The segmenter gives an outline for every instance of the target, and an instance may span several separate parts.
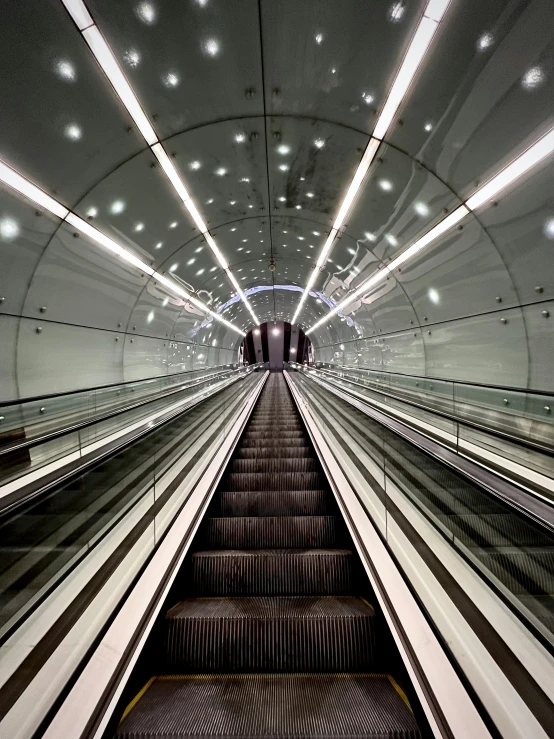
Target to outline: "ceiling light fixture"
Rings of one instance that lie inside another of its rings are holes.
[[[132,118],[160,164],[162,169],[184,204],[197,227],[205,237],[220,264],[226,263],[209,232],[201,216],[171,160],[167,154],[137,98],[121,69],[114,55],[91,16],[83,0],[61,0],[74,21],[100,66],[110,81],[115,91]],[[245,295],[241,292],[241,297],[257,324],[259,323]],[[215,173],[222,177],[227,171],[220,167]],[[227,265],[225,269],[230,280],[234,283]],[[139,7],[150,5],[147,3],[142,3]],[[154,14],[152,21],[156,19]]]
[[[416,75],[438,27],[451,0],[429,0],[395,78],[384,105],[377,119],[375,128],[341,205],[330,235],[324,245],[315,269],[320,269],[332,248],[335,236],[342,226],[378,149],[392,122],[400,105]],[[306,287],[291,322],[295,323],[310,290]],[[325,144],[319,138],[314,145]]]
[[[449,230],[467,215],[497,197],[499,193],[515,182],[547,157],[554,153],[554,127],[552,129],[505,167],[452,212],[385,266],[381,268],[352,293],[309,329],[306,334],[310,333],[345,308],[357,298],[363,296],[373,287]]]

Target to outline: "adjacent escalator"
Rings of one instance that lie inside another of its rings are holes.
[[[282,375],[271,374],[196,537],[193,550],[178,577],[173,602],[158,633],[159,675],[151,677],[127,710],[117,732],[117,739],[275,737],[375,737],[416,738],[422,735],[401,685],[411,691],[381,614],[367,602],[373,595],[312,445]]]

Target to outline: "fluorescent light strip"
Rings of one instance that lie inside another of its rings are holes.
[[[111,83],[115,91],[153,152],[170,182],[185,206],[199,231],[203,234],[221,266],[227,271],[228,266],[186,188],[177,171],[159,140],[139,101],[121,69],[112,51],[91,16],[83,0],[61,0],[73,19],[99,64]],[[241,298],[258,326],[259,322],[246,296],[240,291]]]
[[[388,131],[396,113],[411,84],[430,45],[434,35],[449,5],[450,0],[429,0],[425,10],[398,71],[391,89],[376,123],[375,128],[351,183],[341,204],[331,232],[318,258],[314,272],[319,271],[325,264],[335,241],[336,235],[342,226],[363,182],[369,168],[383,139]],[[306,287],[292,320],[295,324],[310,289]],[[316,278],[312,276],[310,279],[312,286]]]
[[[83,234],[113,254],[154,278],[174,293],[192,302],[204,312],[212,316],[222,323],[244,336],[244,332],[222,317],[207,307],[204,303],[190,295],[175,282],[158,273],[149,265],[138,258],[130,251],[126,249],[64,206],[3,162],[0,162],[0,181],[9,186],[43,209],[51,213],[75,228]]]
[[[472,195],[452,213],[442,220],[394,259],[387,266],[380,269],[371,277],[308,330],[306,334],[310,333],[348,306],[352,301],[366,293],[375,285],[450,229],[474,210],[489,202],[503,190],[515,182],[535,166],[554,152],[554,128],[553,128],[526,150]]]
[[[47,194],[42,190],[27,180],[21,175],[3,162],[0,162],[0,180],[14,189],[36,204],[60,218],[65,219],[69,212],[67,208]]]

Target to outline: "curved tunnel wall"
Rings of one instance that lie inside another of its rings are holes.
[[[401,22],[392,24],[386,13],[368,12],[365,0],[312,2],[243,0],[183,7],[174,1],[159,6],[158,21],[146,26],[130,4],[93,0],[88,4],[190,190],[261,322],[290,319],[371,132],[375,115],[403,55],[424,3],[409,3]],[[339,239],[298,320],[304,330],[455,206],[551,126],[554,91],[554,6],[548,0],[472,2],[453,3],[421,71],[401,108]],[[317,359],[379,369],[522,388],[554,390],[554,166],[551,158],[502,196],[497,204],[472,215],[366,296],[311,335]],[[32,0],[10,8],[0,53],[5,105],[0,108],[1,158],[156,269],[169,274],[246,332],[253,326],[251,318],[186,213],[59,1]],[[8,189],[0,189],[0,382],[4,400],[235,362],[241,337],[164,292],[150,279],[50,216],[39,212]],[[202,45],[208,32],[222,41],[220,57],[208,58]],[[489,30],[491,45],[483,46],[477,29]],[[178,85],[167,87],[167,69],[174,69]],[[324,43],[314,42],[314,29],[322,27]],[[75,124],[82,134],[77,141],[68,136]],[[18,75],[13,74],[13,59],[19,59]]]

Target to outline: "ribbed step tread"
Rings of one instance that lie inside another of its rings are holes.
[[[234,459],[232,460],[228,468],[230,473],[275,473],[288,472],[293,473],[316,472],[321,469],[319,461],[315,458],[308,458],[304,457],[300,458],[281,458]]]
[[[462,543],[470,545],[493,546],[507,546],[511,545],[528,546],[543,546],[554,545],[554,539],[513,513],[495,513],[486,515],[470,514],[451,516],[444,516],[442,519],[445,525]]]
[[[193,553],[191,560],[191,575],[196,596],[267,595],[341,595],[351,594],[352,584],[352,552],[348,550],[314,549],[304,550],[267,550],[249,550],[205,551]]]
[[[221,487],[226,490],[249,491],[280,490],[300,490],[321,489],[327,483],[322,472],[296,472],[254,473],[226,473],[222,479]]]
[[[234,459],[253,459],[251,460],[274,458],[284,458],[288,459],[301,458],[315,458],[315,452],[308,446],[288,446],[284,447],[279,442],[271,446],[239,447],[234,454]]]
[[[329,512],[331,505],[328,490],[310,490],[308,491],[282,491],[220,492],[216,500],[216,510],[223,516],[287,516],[310,515],[324,515]]]
[[[421,736],[412,713],[388,676],[362,674],[342,675],[265,675],[167,677],[154,679],[119,727],[117,733],[118,739],[318,739],[417,739]]]
[[[372,608],[361,599],[352,597],[294,597],[244,598],[214,598],[185,600],[173,607],[166,616],[166,655],[173,670],[184,672],[348,672],[371,670],[374,663],[374,613]]]
[[[200,537],[204,548],[213,549],[252,549],[301,548],[306,549],[312,547],[317,548],[336,547],[342,533],[339,520],[333,516],[279,516],[275,517],[231,517],[209,518],[205,521]]]
[[[476,556],[508,589],[517,594],[554,595],[554,548],[542,549],[529,549],[525,551],[519,550],[505,551],[473,549]]]
[[[312,450],[312,445],[309,437],[305,434],[299,437],[284,438],[278,434],[274,437],[269,437],[265,435],[261,437],[254,435],[250,437],[243,436],[240,443],[240,448],[278,447],[285,448],[291,448],[306,447]]]
[[[259,439],[276,439],[285,438],[289,440],[296,439],[307,438],[306,430],[296,429],[278,429],[274,426],[271,430],[251,430],[247,429],[244,435],[245,440],[254,438]]]

